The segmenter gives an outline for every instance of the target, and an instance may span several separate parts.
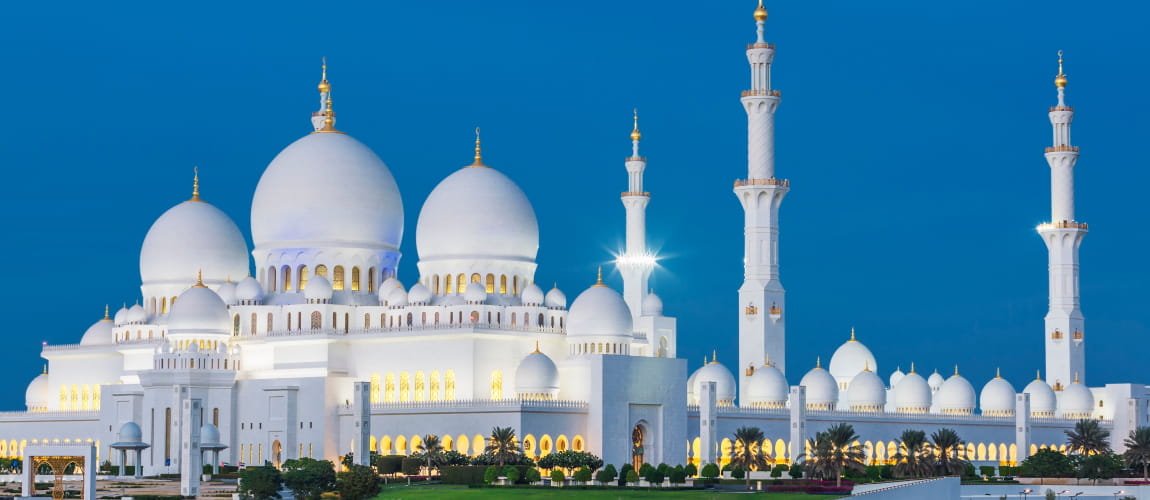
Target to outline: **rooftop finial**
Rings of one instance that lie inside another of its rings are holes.
[[[602,278],[602,270],[601,265],[598,269],[597,274],[597,281],[595,285],[592,286],[596,287],[603,287],[607,286],[603,283]]]
[[[1036,370],[1036,379],[1034,380],[1040,381],[1042,380],[1041,375],[1041,373],[1040,369],[1038,370]]]
[[[959,376],[959,369],[958,364],[955,365],[954,376]]]
[[[816,369],[821,369],[821,356],[818,356],[816,359]]]
[[[110,321],[109,308],[109,307],[106,303],[105,308],[105,313],[103,318],[102,321]]]
[[[911,363],[910,372],[908,373],[914,374],[915,372],[915,366],[914,362]]]
[[[43,369],[43,374],[48,374],[48,371],[47,364],[44,364]]]
[[[1067,85],[1067,79],[1063,71],[1063,50],[1058,51],[1059,72],[1055,79],[1055,83],[1056,87],[1063,88]]]
[[[318,86],[319,92],[325,94],[330,92],[330,85],[327,79],[326,74],[326,57],[322,57],[322,76],[321,81]]]
[[[996,370],[996,379],[1001,379],[1001,371],[1000,367],[997,367]]]
[[[203,288],[207,287],[203,284],[202,278],[202,269],[200,269],[197,273],[197,281],[195,285],[193,286]]]
[[[854,342],[857,341],[855,337],[855,330],[853,326],[851,329],[851,334],[850,341]]]
[[[534,354],[541,354],[541,352],[539,346],[539,342],[540,341],[536,340],[535,345],[535,349],[533,353]]]
[[[770,360],[769,353],[766,353],[765,356],[765,361],[764,365],[768,367],[773,366],[773,365]]]
[[[1077,372],[1075,372],[1075,377],[1073,383],[1080,383],[1079,377],[1079,373]]]
[[[869,367],[869,360],[864,360],[864,372],[869,372],[871,371]]]
[[[711,363],[717,363],[717,350],[713,350]]]
[[[326,108],[325,112],[324,125],[320,132],[339,132],[334,128],[335,118],[335,114],[333,108],[333,102],[329,92],[326,102]]]
[[[637,107],[634,110],[634,117],[633,119],[634,123],[633,130],[630,135],[631,141],[639,141],[641,138],[641,134],[638,128],[637,121],[638,121],[637,112]]]
[[[480,127],[477,126],[475,130],[476,139],[475,140],[475,150],[474,163],[469,166],[476,167],[481,167],[486,166],[482,160],[481,148]]]
[[[762,0],[759,0],[758,6],[754,12],[754,17],[757,22],[763,22],[767,19],[768,15],[767,11],[763,5]]]
[[[193,191],[192,196],[189,201],[193,201],[197,202],[202,201],[199,195],[198,169],[199,167],[195,166],[193,168],[194,175],[193,184]]]

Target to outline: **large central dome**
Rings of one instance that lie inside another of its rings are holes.
[[[280,248],[347,247],[398,250],[403,232],[403,209],[400,191],[388,168],[373,151],[355,139],[343,133],[312,133],[294,142],[273,159],[261,177],[253,199],[251,220],[253,241],[257,249]]]
[[[418,255],[421,261],[441,259],[493,259],[534,262],[539,244],[539,232],[537,220],[531,203],[516,183],[499,171],[485,166],[471,166],[460,169],[439,183],[426,200],[419,216],[416,235]]]

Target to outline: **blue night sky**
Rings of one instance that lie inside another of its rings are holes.
[[[230,214],[249,238],[250,200],[262,170],[278,151],[309,131],[321,56],[328,57],[339,126],[375,150],[391,168],[404,195],[407,222],[399,277],[410,286],[416,279],[415,223],[423,200],[439,180],[471,161],[474,126],[483,126],[485,160],[517,181],[533,202],[541,225],[538,283],[558,282],[572,300],[621,245],[631,109],[639,107],[647,169],[649,237],[663,258],[652,283],[679,324],[679,352],[694,370],[713,348],[732,369],[737,347],[737,289],[742,279],[742,215],[731,181],[746,176],[746,118],[737,98],[750,83],[744,48],[754,38],[753,1],[645,2],[372,2],[356,7],[318,3],[228,3],[10,2],[3,7],[0,54],[8,70],[0,85],[9,118],[0,122],[8,285],[0,289],[8,314],[6,373],[14,385],[0,396],[0,408],[23,409],[23,386],[41,370],[40,343],[74,344],[105,307],[138,299],[138,250],[148,227],[164,210],[190,196],[192,165],[199,165],[204,198]],[[1090,384],[1148,380],[1143,366],[1150,290],[1142,261],[1150,244],[1142,201],[1147,183],[1145,97],[1150,2],[768,2],[767,39],[779,47],[772,76],[784,99],[777,116],[777,174],[793,183],[781,212],[781,275],[788,292],[788,376],[794,384],[821,354],[825,362],[853,327],[876,355],[884,378],[897,365],[951,371],[956,362],[978,388],[1000,367],[1019,390],[1043,364],[1043,319],[1047,304],[1046,251],[1034,227],[1049,218],[1049,171],[1042,154],[1052,136],[1046,110],[1055,103],[1056,50],[1065,49],[1069,104],[1077,108],[1073,140],[1084,151],[1076,171],[1078,218],[1091,224],[1082,249],[1081,276]],[[608,267],[609,283],[621,290],[621,279]]]

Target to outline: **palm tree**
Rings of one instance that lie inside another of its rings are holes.
[[[931,437],[936,454],[935,467],[939,474],[946,475],[961,475],[965,466],[965,462],[959,456],[962,452],[964,442],[953,429],[946,428],[942,428],[932,434]]]
[[[757,427],[739,427],[734,434],[734,448],[730,463],[733,467],[737,467],[745,471],[746,487],[750,490],[750,470],[757,470],[767,466],[767,462],[762,452],[760,445],[764,438],[764,433]]]
[[[1109,443],[1108,439],[1110,435],[1109,431],[1102,429],[1097,421],[1092,419],[1083,419],[1078,421],[1072,431],[1064,431],[1068,440],[1068,450],[1072,452],[1076,451],[1082,454],[1089,455],[1105,453],[1109,451]]]
[[[498,462],[501,471],[507,460],[514,458],[517,454],[516,436],[514,430],[510,427],[494,427],[485,450],[486,452],[491,453]]]
[[[1131,431],[1128,437],[1124,441],[1125,448],[1127,448],[1123,455],[1127,466],[1132,467],[1137,465],[1141,465],[1143,469],[1143,481],[1150,481],[1148,472],[1150,472],[1150,427],[1141,426]]]
[[[809,440],[807,444],[811,451],[802,455],[809,464],[808,470],[824,479],[833,476],[836,481],[836,486],[841,486],[841,478],[843,471],[847,469],[860,470],[864,468],[865,455],[862,446],[857,444],[858,436],[851,425],[846,423],[840,423],[831,427],[826,431],[817,433],[814,439]]]
[[[901,444],[898,453],[891,457],[896,461],[894,471],[897,475],[905,477],[917,477],[929,475],[934,467],[930,462],[930,453],[926,447],[927,443],[924,430],[903,430],[900,438]]]
[[[426,458],[428,477],[431,473],[432,463],[433,458],[437,459],[443,450],[443,447],[440,438],[436,435],[431,434],[423,436],[421,443],[417,446],[417,450],[424,453]]]

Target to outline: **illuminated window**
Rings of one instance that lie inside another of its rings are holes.
[[[429,399],[432,401],[437,401],[441,399],[440,388],[440,375],[438,371],[432,371],[430,375],[429,394]]]
[[[434,322],[437,326],[439,324],[440,320],[440,314],[439,312],[435,312],[434,315]]]
[[[486,293],[491,294],[495,293],[495,278],[493,274],[487,274],[485,282]]]
[[[321,312],[317,311],[313,311],[310,316],[310,325],[311,329],[316,330],[322,328],[322,316]]]
[[[251,326],[250,335],[256,335],[258,328],[258,317],[257,313],[251,313],[250,324],[251,322]]]
[[[479,312],[477,311],[471,311],[470,318],[471,323],[477,323],[479,319]]]
[[[455,373],[452,369],[445,372],[444,395],[444,400],[449,401],[453,401],[456,399],[455,392]]]
[[[501,371],[497,370],[492,372],[491,379],[491,400],[501,400],[503,397],[503,379]]]
[[[320,264],[315,267],[315,275],[324,277],[326,280],[327,276],[327,267],[324,265]]]
[[[415,401],[424,401],[427,399],[426,394],[426,385],[425,374],[421,371],[417,371],[415,377],[415,383],[414,387],[415,391],[414,398]]]
[[[500,278],[500,294],[507,294],[507,279],[506,275],[501,275]]]
[[[440,293],[440,289],[439,276],[434,274],[431,279],[433,293],[437,295]]]
[[[388,373],[385,377],[384,393],[384,397],[386,402],[396,402],[396,394],[395,377],[393,373]]]
[[[381,402],[380,383],[380,378],[378,373],[372,373],[370,380],[370,384],[371,392],[370,401],[373,403],[377,403]]]
[[[476,273],[473,273],[470,279],[471,283],[478,283],[482,284],[483,282],[483,278],[480,274]]]
[[[411,394],[410,393],[411,384],[410,383],[410,376],[408,372],[402,372],[400,376],[400,387],[399,391],[400,395],[399,400],[402,402],[410,401]]]
[[[413,314],[409,312],[410,313],[407,313],[406,321],[406,325],[409,326],[412,324],[413,316]]]
[[[305,265],[300,265],[298,271],[298,290],[302,291],[305,290],[309,277],[308,267]]]
[[[164,297],[161,302],[161,314],[166,314],[167,312],[167,299],[168,298]]]
[[[375,292],[375,277],[377,272],[375,267],[371,267],[368,272],[368,292]]]
[[[466,274],[458,274],[457,278],[458,290],[458,294],[462,294],[465,292],[467,284],[466,279]]]
[[[335,266],[333,269],[333,277],[332,282],[333,290],[344,290],[344,270],[343,266]]]
[[[269,332],[273,331],[274,325],[274,318],[273,313],[268,313],[267,316],[267,332]]]
[[[97,410],[101,410],[101,386],[98,384],[93,387],[92,397],[93,397],[92,409]]]
[[[360,291],[360,269],[357,267],[352,267],[352,274],[351,291]]]
[[[453,276],[449,274],[445,276],[445,286],[446,294],[450,294],[454,293]]]
[[[515,295],[519,295],[519,281],[517,276],[513,276],[513,294]]]
[[[369,329],[370,327],[370,314],[366,313],[364,315],[364,329]]]
[[[282,267],[283,279],[283,283],[284,291],[290,291],[292,288],[291,272],[291,268],[286,265]]]
[[[214,407],[213,412],[213,425],[217,426],[218,428],[219,422],[219,409]]]
[[[350,317],[350,313],[345,313],[344,324],[344,333],[348,333],[349,331]]]
[[[269,267],[267,274],[268,280],[267,285],[269,293],[274,293],[278,290],[276,284],[276,270],[274,266]]]

